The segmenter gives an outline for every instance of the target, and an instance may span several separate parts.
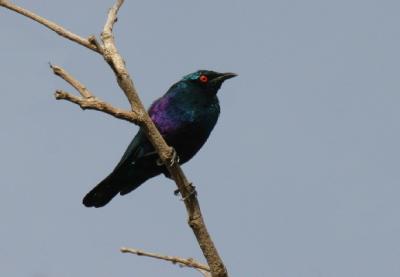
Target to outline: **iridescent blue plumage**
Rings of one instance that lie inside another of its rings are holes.
[[[168,144],[175,149],[180,159],[180,163],[185,163],[193,157],[205,143],[216,123],[220,112],[219,102],[216,94],[224,81],[237,75],[230,73],[219,73],[212,71],[200,70],[186,76],[170,88],[165,95],[155,101],[149,109],[149,115]],[[83,200],[83,204],[88,207],[101,207],[105,205],[118,193],[124,195],[135,189],[148,179],[162,173],[168,175],[166,167],[157,165],[158,157],[143,131],[139,130],[118,164],[112,173],[87,194]]]

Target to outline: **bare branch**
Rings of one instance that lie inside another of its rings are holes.
[[[74,78],[67,72],[62,68],[58,66],[50,64],[50,66],[53,71],[53,73],[63,79],[73,87],[85,98],[91,98],[94,96],[93,95],[84,85]]]
[[[88,39],[79,36],[79,35],[75,34],[59,25],[36,14],[28,10],[18,6],[6,0],[1,0],[0,5],[6,8],[16,12],[37,22],[55,32],[59,35],[77,43],[96,52],[101,53],[101,49],[98,49],[96,45],[91,43]]]
[[[113,7],[109,10],[107,18],[105,25],[101,34],[101,38],[103,42],[104,46],[103,57],[111,67],[116,75],[118,84],[124,92],[131,106],[132,110],[144,108],[138,96],[138,93],[131,78],[130,77],[125,65],[125,63],[122,57],[119,53],[115,44],[114,37],[112,32],[114,23],[117,21],[117,14],[120,8],[124,1],[122,0],[117,0]]]
[[[171,256],[163,255],[155,253],[147,252],[139,249],[122,247],[120,250],[123,253],[128,253],[135,254],[139,256],[144,256],[167,261],[183,266],[194,268],[209,272],[211,270],[208,266],[201,263],[191,258],[187,259],[175,256]]]
[[[228,275],[227,271],[209,234],[201,212],[200,205],[197,198],[196,192],[194,187],[187,179],[181,168],[178,164],[174,164],[171,169],[167,167],[171,176],[175,181],[181,193],[189,217],[188,222],[194,233],[201,249],[211,270],[211,275],[214,277],[227,277]]]
[[[71,94],[67,92],[61,90],[57,90],[54,97],[58,100],[66,100],[73,103],[78,104],[83,110],[88,109],[100,111],[104,112],[117,118],[125,120],[135,124],[139,125],[143,123],[143,115],[135,111],[128,111],[113,107],[113,106],[93,96],[93,94],[81,83],[70,74],[61,67],[49,64],[54,74],[58,76],[63,79],[70,84],[80,93],[82,97],[78,97]]]
[[[137,124],[142,124],[142,115],[134,111],[128,111],[116,108],[109,104],[93,96],[93,94],[80,82],[76,79],[69,73],[62,68],[58,66],[49,64],[53,72],[53,73],[63,79],[73,87],[80,93],[82,97],[78,97],[71,94],[67,92],[60,90],[56,90],[55,96],[57,100],[66,100],[73,103],[78,104],[83,110],[88,109],[101,111],[111,115],[117,118],[121,119]]]
[[[107,20],[104,27],[104,32],[112,35],[113,26],[114,24],[117,20],[117,14],[120,8],[124,2],[124,0],[117,0],[117,1],[114,5],[109,11],[108,15]]]
[[[134,112],[116,108],[106,102],[103,101],[94,97],[92,98],[86,98],[75,96],[69,93],[62,90],[57,90],[55,93],[55,98],[58,100],[65,100],[76,104],[80,106],[84,110],[86,109],[91,110],[95,110],[103,112],[113,116],[120,119],[136,124],[142,124],[142,116]]]

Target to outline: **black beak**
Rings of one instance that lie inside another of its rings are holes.
[[[212,82],[222,84],[225,80],[238,76],[237,74],[228,72],[229,73],[220,73],[220,75],[212,80]]]

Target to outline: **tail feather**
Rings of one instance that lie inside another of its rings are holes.
[[[110,202],[113,197],[117,195],[120,189],[120,184],[116,183],[115,182],[113,174],[111,174],[90,191],[83,199],[83,204],[87,207],[96,207],[96,208],[105,206],[108,202]]]
[[[89,192],[83,199],[83,204],[87,207],[94,207],[98,208],[104,206],[112,200],[117,194],[124,195],[136,189],[148,179],[157,175],[161,173],[160,168],[155,168],[148,170],[141,168],[137,168],[134,170],[128,171],[118,170],[113,172]]]
[[[125,186],[120,189],[119,192],[121,196],[125,195],[131,192],[137,188],[147,180],[152,177],[158,175],[156,174],[152,174],[154,175],[140,176],[136,176],[135,180],[128,185]]]
[[[138,187],[148,179],[162,173],[164,169],[156,164],[158,156],[151,144],[142,130],[141,128],[128,147],[120,161],[114,169],[112,173],[89,192],[83,199],[83,204],[87,207],[103,207],[114,197],[119,193],[122,195],[129,193]]]

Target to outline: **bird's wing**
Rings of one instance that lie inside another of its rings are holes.
[[[190,116],[182,114],[186,111],[177,107],[170,101],[170,97],[166,94],[153,102],[148,111],[150,116],[166,141],[174,145],[175,138],[194,128],[188,128],[195,123],[193,123]],[[133,164],[142,162],[147,164],[152,163],[158,158],[158,155],[141,128],[128,147],[114,170],[115,171],[121,168],[125,168]],[[171,119],[167,112],[173,108],[175,118]],[[163,124],[162,121],[177,121],[179,118],[179,122],[174,124]],[[187,118],[187,120],[182,120],[182,118]]]
[[[133,164],[143,158],[156,158],[158,154],[155,152],[153,147],[142,130],[141,128],[127,148],[121,159],[117,165],[114,170],[115,171],[122,167]]]

